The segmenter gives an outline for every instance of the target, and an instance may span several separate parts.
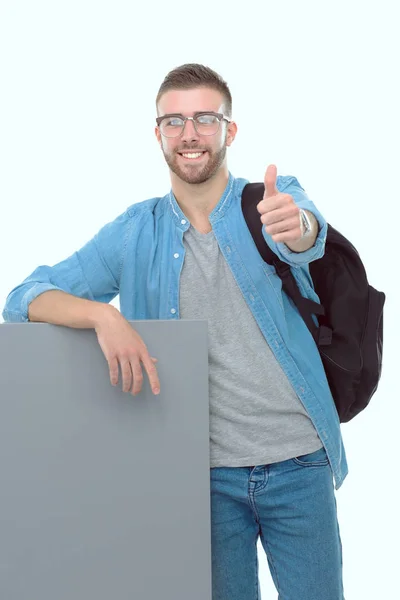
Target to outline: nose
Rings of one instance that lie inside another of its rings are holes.
[[[199,136],[194,126],[194,122],[190,120],[186,120],[184,127],[184,129],[181,135],[182,142],[183,141],[194,141],[199,139]]]

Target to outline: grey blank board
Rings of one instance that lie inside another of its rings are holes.
[[[93,330],[78,330],[40,323],[0,324],[0,600],[198,600],[211,600],[211,561],[207,321],[130,321],[143,338],[152,356],[156,357],[161,386],[160,396],[153,396],[146,374],[142,392],[135,397],[110,384],[108,366]]]

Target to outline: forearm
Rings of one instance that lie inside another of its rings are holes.
[[[317,219],[315,217],[310,211],[305,211],[310,219],[311,225],[311,230],[310,234],[303,238],[297,241],[286,242],[286,245],[291,251],[299,253],[306,251],[313,247],[317,238],[319,230]]]
[[[44,322],[73,328],[86,329],[95,328],[101,320],[114,311],[119,312],[112,305],[77,297],[59,290],[49,290],[36,297],[30,304],[28,310],[28,315],[29,321],[36,322]]]

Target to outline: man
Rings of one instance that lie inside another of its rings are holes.
[[[139,394],[145,369],[155,395],[161,390],[154,357],[150,357],[145,343],[126,320],[145,319],[207,319],[209,324],[210,433],[213,600],[255,600],[259,597],[257,541],[260,536],[279,597],[286,600],[343,600],[342,555],[332,475],[338,490],[348,472],[339,421],[317,348],[297,310],[282,291],[280,279],[259,255],[241,213],[240,197],[247,180],[234,178],[228,170],[226,152],[236,138],[237,126],[232,119],[232,98],[227,84],[218,74],[203,65],[183,65],[167,75],[158,92],[156,136],[170,170],[172,190],[165,196],[132,205],[112,222],[104,226],[83,248],[53,267],[41,266],[9,294],[3,314],[5,321],[40,321],[78,328],[94,328],[109,366],[111,383],[116,384],[120,365],[124,391]],[[295,177],[278,177],[275,165],[268,166],[265,176],[265,193],[258,206],[263,235],[273,251],[290,265],[304,295],[317,300],[309,274],[308,263],[323,256],[328,226]],[[121,312],[108,304],[119,292]]]

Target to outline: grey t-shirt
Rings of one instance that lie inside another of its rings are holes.
[[[213,231],[203,235],[191,226],[184,235],[185,258],[180,283],[180,316],[184,319],[208,319],[209,351],[210,428],[210,466],[250,466],[272,463],[315,451],[323,446],[311,420],[260,330],[220,250]]]

